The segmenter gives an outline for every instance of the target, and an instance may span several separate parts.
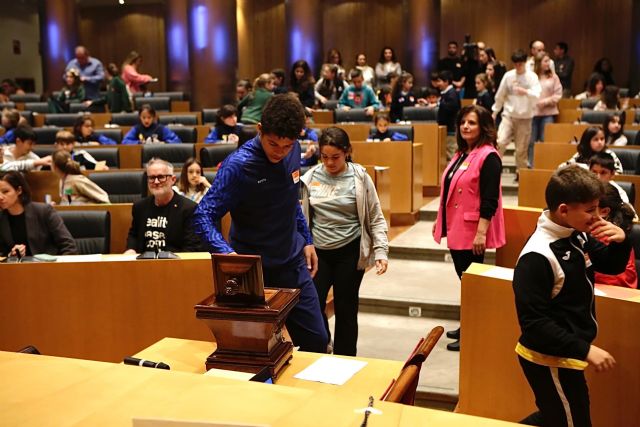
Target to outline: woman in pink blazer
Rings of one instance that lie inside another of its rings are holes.
[[[142,91],[142,86],[148,83],[157,80],[150,75],[138,73],[138,69],[142,62],[142,55],[135,51],[131,51],[123,63],[122,68],[122,78],[125,83],[126,84],[130,94],[138,93]]]
[[[472,262],[483,263],[486,249],[499,247],[505,245],[505,238],[500,178],[502,165],[496,146],[496,128],[490,112],[479,105],[470,105],[462,108],[457,115],[456,124],[457,151],[444,172],[441,182],[440,205],[436,221],[433,228],[434,239],[439,243],[443,237],[447,237],[447,245],[450,251],[459,278]],[[459,351],[460,330],[447,332],[447,337],[457,340],[447,345],[448,350]]]

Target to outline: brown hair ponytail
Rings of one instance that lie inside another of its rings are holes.
[[[61,171],[66,174],[75,175],[81,174],[81,171],[79,163],[74,161],[71,156],[71,154],[63,150],[58,150],[53,154],[52,159],[53,163],[57,169]]]

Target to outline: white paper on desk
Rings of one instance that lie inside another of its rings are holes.
[[[295,375],[294,378],[337,385],[343,385],[354,375],[364,367],[368,363],[363,361],[347,359],[329,356],[323,356],[310,365],[302,371]]]

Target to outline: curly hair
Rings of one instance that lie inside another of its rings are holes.
[[[260,123],[262,128],[262,133],[275,135],[281,138],[297,139],[301,132],[305,126],[305,111],[303,106],[295,95],[287,93],[276,95],[270,98],[263,110]]]

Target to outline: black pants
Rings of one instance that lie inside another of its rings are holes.
[[[333,285],[333,290],[335,314],[334,354],[355,356],[357,349],[358,325],[357,321],[359,297],[359,289],[365,270],[358,270],[357,266],[360,250],[360,237],[352,242],[340,248],[332,250],[316,249],[319,260],[319,268],[314,280],[327,333],[331,336],[325,311],[326,301],[329,290]]]
[[[523,424],[550,427],[564,427],[568,426],[579,427],[591,427],[589,394],[583,370],[559,368],[553,368],[533,363],[519,356],[519,361],[525,375],[534,393],[539,412],[530,415],[520,422]]]
[[[308,270],[306,260],[302,252],[288,264],[275,268],[263,267],[264,282],[266,286],[297,288],[301,291],[298,302],[288,315],[286,322],[286,326],[294,345],[299,346],[301,350],[309,352],[326,353],[328,338],[323,323],[317,296],[312,279]]]
[[[454,264],[455,269],[458,276],[461,279],[463,273],[473,262],[480,263],[484,263],[484,253],[481,255],[474,255],[472,250],[456,250],[450,249],[450,251]]]

